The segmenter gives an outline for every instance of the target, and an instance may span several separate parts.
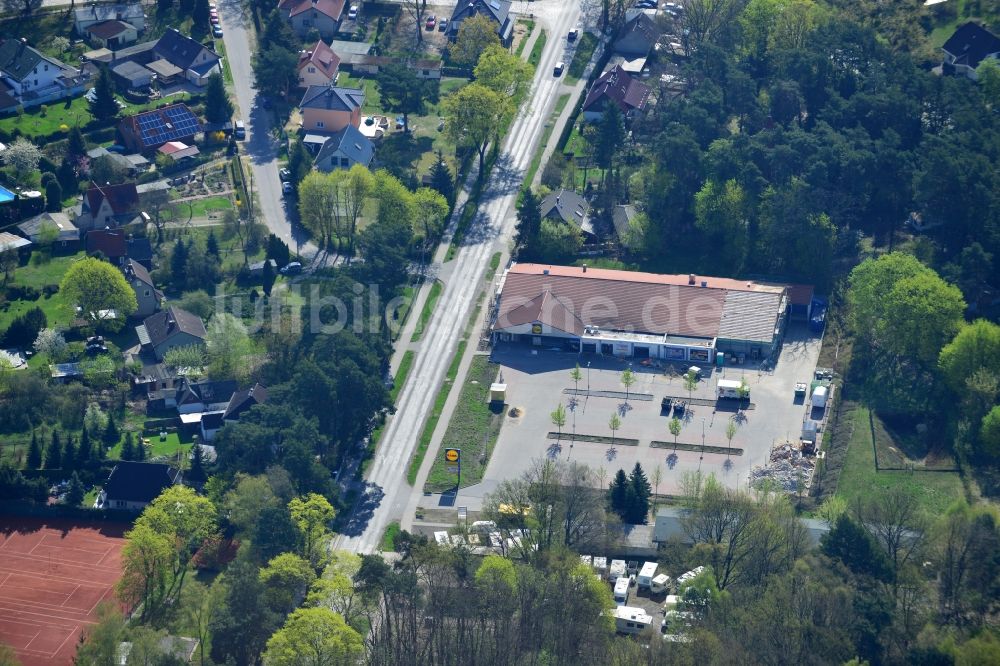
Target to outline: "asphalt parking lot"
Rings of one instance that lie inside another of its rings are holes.
[[[774,442],[798,439],[806,407],[794,398],[794,384],[812,379],[820,351],[820,339],[811,335],[803,323],[790,325],[775,369],[763,372],[754,366],[734,366],[717,369],[703,367],[702,378],[690,397],[712,403],[688,405],[677,441],[699,448],[693,451],[651,447],[651,441],[674,442],[668,428],[671,417],[661,410],[661,398],[665,395],[688,398],[683,378],[660,367],[646,366],[625,360],[515,344],[499,344],[493,351],[492,359],[502,365],[508,406],[521,410],[520,417],[506,419],[482,483],[459,493],[470,507],[502,480],[517,477],[532,465],[532,460],[547,458],[582,461],[596,470],[604,469],[605,485],[619,468],[630,470],[638,460],[650,477],[658,465],[663,475],[658,491],[662,494],[677,493],[685,471],[711,473],[728,486],[745,485],[751,468],[765,463]],[[700,451],[700,444],[727,448],[726,427],[735,414],[735,401],[712,402],[718,379],[746,380],[754,408],[743,412],[731,445],[744,451],[741,456]],[[611,438],[609,423],[616,413],[621,422],[615,440],[638,440],[638,445],[578,441],[573,433]],[[547,433],[557,430],[550,416],[560,402],[568,408],[562,440],[549,439]],[[628,400],[606,393],[627,391],[621,382],[622,371],[630,366],[637,377]],[[582,377],[575,406],[570,403],[575,385],[569,374],[577,362],[581,365]]]

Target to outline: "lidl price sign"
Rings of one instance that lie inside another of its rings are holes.
[[[447,448],[444,453],[446,462],[452,463],[456,463],[460,461],[461,450],[453,448]]]

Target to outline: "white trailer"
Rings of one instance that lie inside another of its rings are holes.
[[[615,581],[620,578],[627,576],[627,568],[625,560],[612,560],[608,570],[608,581]]]
[[[653,618],[641,608],[624,606],[619,606],[614,609],[614,615],[616,622],[616,629],[619,633],[630,634],[637,634],[641,632],[652,624]]]
[[[811,403],[813,408],[825,408],[828,396],[828,387],[823,385],[815,387],[812,394]]]
[[[653,577],[650,583],[650,592],[654,594],[659,594],[665,592],[668,588],[670,584],[670,577],[665,574],[659,574]]]
[[[588,555],[581,555],[580,557],[582,563],[589,567],[592,567],[592,556]]]
[[[626,577],[618,577],[615,583],[613,597],[616,604],[622,606],[628,602],[630,583],[630,579]]]
[[[685,583],[695,578],[705,570],[705,566],[699,566],[694,569],[683,574],[677,579],[677,589],[680,593],[681,586]]]
[[[593,559],[593,566],[596,571],[597,575],[602,578],[602,579],[606,577],[607,567],[607,558],[595,556]]]
[[[645,562],[640,571],[637,580],[638,587],[649,588],[652,580],[656,575],[657,566],[657,562]]]
[[[720,399],[737,399],[741,398],[740,392],[743,384],[739,381],[723,379],[719,379],[717,383],[717,397]]]

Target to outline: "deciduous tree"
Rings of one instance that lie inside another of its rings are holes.
[[[472,83],[446,98],[443,103],[447,133],[458,145],[475,149],[479,156],[479,179],[484,178],[486,149],[491,139],[496,137],[509,110],[510,99],[502,96],[489,88],[477,83]],[[462,28],[471,21],[479,20],[480,16],[463,21]]]
[[[305,496],[293,498],[289,503],[288,507],[293,521],[297,527],[302,537],[302,554],[312,564],[315,569],[319,569],[325,562],[327,548],[326,540],[329,532],[328,525],[335,516],[335,511],[328,501],[321,495],[311,493]]]
[[[71,264],[64,275],[60,284],[60,290],[70,305],[80,307],[80,316],[97,327],[113,331],[120,330],[127,318],[137,310],[137,301],[134,292],[120,271],[110,264],[94,258],[85,258]]]
[[[476,14],[461,21],[455,43],[450,48],[449,53],[452,61],[459,65],[471,68],[475,66],[483,52],[491,45],[500,46],[500,41],[497,32],[497,25],[488,17],[482,14]]]
[[[357,662],[363,651],[363,641],[361,635],[345,623],[344,618],[325,607],[299,608],[289,616],[283,627],[268,640],[263,662],[269,666],[302,666],[306,664],[337,666],[348,666]]]

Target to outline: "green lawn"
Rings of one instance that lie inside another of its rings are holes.
[[[571,95],[567,93],[560,96],[557,101],[554,109],[545,125],[542,136],[538,145],[534,156],[524,179],[525,184],[530,184],[533,180],[539,168],[543,154],[550,139],[556,122],[563,111]]]
[[[496,377],[499,366],[489,362],[489,356],[477,355],[472,360],[466,380],[462,387],[455,409],[440,447],[442,451],[447,448],[462,448],[462,487],[475,484],[481,480],[500,430],[503,419],[503,406],[492,410],[489,401],[490,386]],[[435,460],[424,488],[425,492],[441,492],[454,487],[456,482],[455,474],[448,471],[448,463],[439,455]]]
[[[405,383],[414,361],[415,356],[415,352],[411,350],[407,350],[400,361],[400,364],[393,381],[393,386],[390,392],[390,396],[393,403],[395,403],[401,390]]]
[[[573,58],[569,64],[566,80],[566,85],[575,85],[583,75],[585,70],[599,43],[599,38],[588,32],[583,32],[579,37],[577,46]]]
[[[401,530],[400,524],[398,521],[394,521],[387,525],[382,538],[380,547],[382,551],[394,551],[395,547],[395,540]]]
[[[82,252],[67,256],[59,256],[46,260],[42,253],[35,251],[27,265],[19,267],[11,281],[12,285],[30,286],[40,290],[49,285],[58,285],[70,264],[83,256]],[[37,306],[44,310],[49,326],[67,328],[72,319],[71,304],[66,301],[59,291],[49,297],[43,295],[35,301],[24,300],[11,302],[0,308],[0,330],[5,330],[14,319]]]
[[[520,58],[527,43],[528,42],[535,27],[535,22],[527,19],[519,19],[517,23],[524,25],[527,31],[519,43],[515,55]]]
[[[490,262],[489,267],[487,274],[485,278],[488,281],[494,277],[499,266],[502,254],[501,252],[497,252],[492,255]]]
[[[220,212],[232,208],[233,204],[231,200],[228,196],[211,196],[187,202],[187,205],[181,207],[182,212],[186,208],[190,208],[194,217],[207,217],[209,213]]]
[[[415,342],[420,340],[423,334],[425,328],[431,317],[443,290],[443,284],[439,281],[435,281],[432,285],[429,293],[415,326],[411,340]]]
[[[855,498],[870,495],[874,488],[904,487],[915,493],[923,507],[932,515],[940,515],[953,502],[963,497],[963,486],[959,474],[951,472],[901,471],[876,471],[874,453],[868,409],[860,407],[844,416],[853,418],[852,433],[836,493],[849,502]],[[881,427],[876,416],[876,428]]]
[[[467,340],[460,340],[448,370],[444,383],[439,389],[435,401],[433,410],[425,425],[418,443],[418,447],[408,469],[407,480],[410,485],[415,484],[416,478],[447,399],[458,372],[458,368],[467,345]]]
[[[543,29],[536,40],[528,59],[528,62],[535,67],[539,64],[541,56],[547,40],[547,33]]]
[[[23,114],[0,118],[0,130],[9,133],[16,129],[26,137],[45,136],[59,131],[65,125],[67,133],[70,127],[77,126],[84,127],[93,120],[89,104],[83,96],[50,104],[44,112],[40,106],[26,110]],[[126,104],[119,117],[133,114],[168,103],[183,102],[190,99],[190,93],[181,93],[164,99],[160,99],[144,104],[132,104],[119,97]],[[112,127],[118,122],[118,118],[108,121],[107,126]]]

